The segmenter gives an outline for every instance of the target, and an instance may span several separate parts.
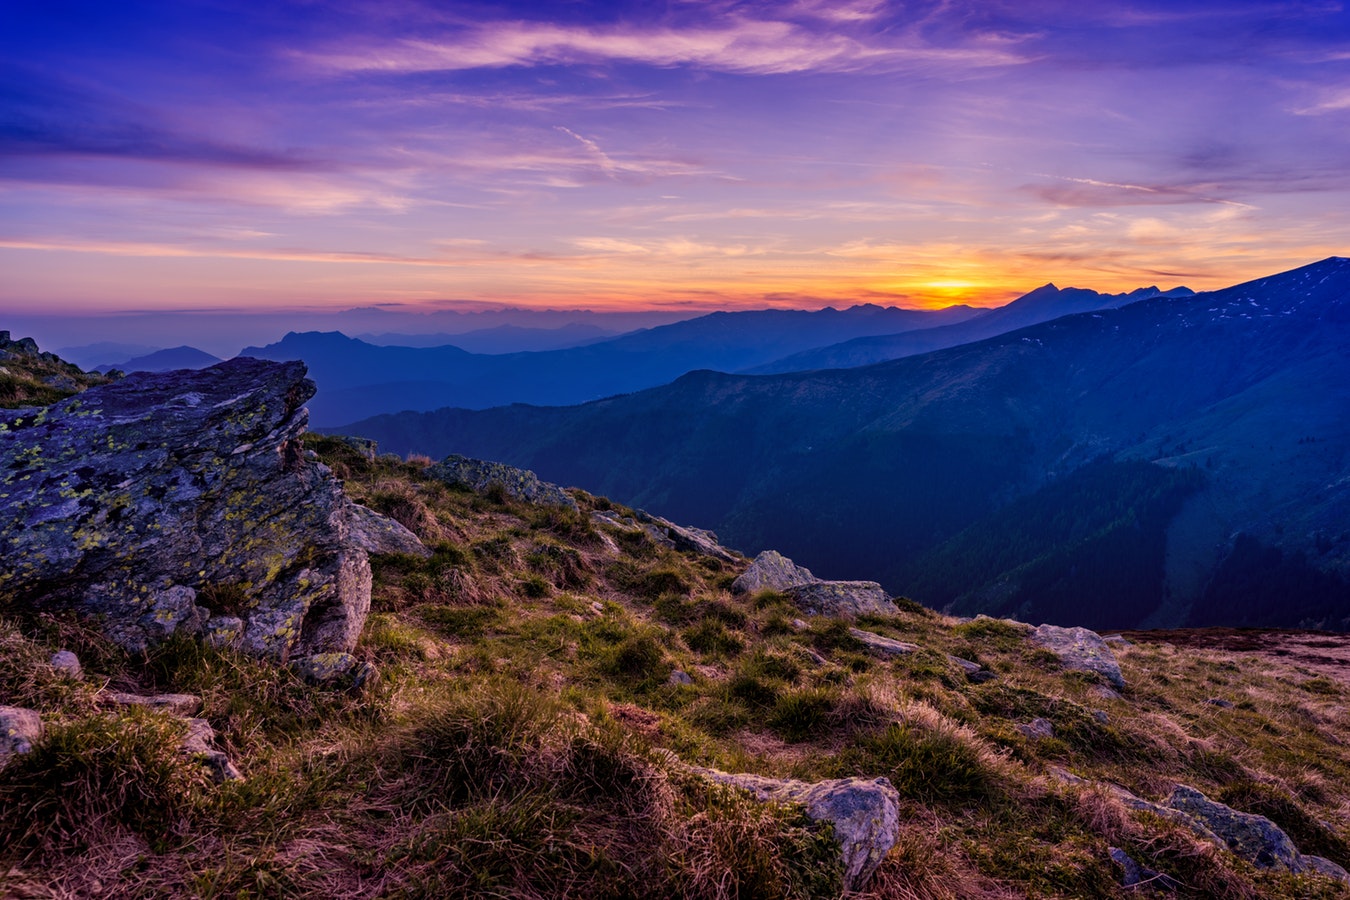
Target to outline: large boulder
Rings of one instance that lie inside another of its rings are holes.
[[[353,648],[370,606],[369,551],[427,552],[407,530],[351,502],[331,472],[305,452],[300,440],[309,416],[303,405],[316,391],[300,362],[277,363],[243,358],[198,371],[135,374],[111,385],[96,387],[46,408],[0,411],[0,541],[7,563],[0,571],[0,595],[39,608],[73,608],[97,618],[116,640],[133,651],[173,633],[233,634],[247,651],[281,660]],[[212,629],[215,619],[242,621],[242,628]]]
[[[1065,627],[1043,624],[1033,630],[1029,639],[1057,657],[1065,668],[1099,674],[1118,689],[1124,689],[1125,681],[1116,658],[1109,645],[1097,633],[1082,627]]]
[[[789,779],[779,779],[750,774],[734,774],[689,765],[688,769],[710,780],[748,791],[761,801],[800,804],[811,819],[832,824],[834,837],[839,843],[846,890],[850,892],[861,889],[893,846],[899,830],[899,794],[887,778],[842,778],[812,783]]]
[[[820,580],[804,567],[797,565],[776,551],[766,550],[757,555],[749,566],[731,585],[732,591],[738,593],[753,593],[763,590],[785,591],[794,586],[816,583]]]
[[[864,615],[893,615],[899,612],[888,592],[877,583],[868,581],[817,581],[790,587],[784,592],[798,608],[809,614],[851,619]]]

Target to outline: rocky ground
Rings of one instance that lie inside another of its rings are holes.
[[[0,897],[404,897],[895,898],[1350,898],[1350,687],[1324,667],[1345,645],[1335,636],[1189,632],[1112,635],[993,619],[948,618],[862,581],[823,581],[775,553],[746,560],[703,532],[487,463],[382,457],[370,443],[300,434],[293,401],[281,403],[270,455],[282,476],[336,485],[360,507],[398,523],[401,552],[369,544],[369,610],[350,637],[323,649],[295,637],[267,654],[206,628],[214,618],[265,618],[277,584],[299,583],[316,550],[242,585],[227,569],[178,580],[193,611],[131,643],[106,610],[53,601],[43,579],[8,582],[0,616]],[[334,504],[335,542],[352,536],[346,521],[384,521]],[[203,472],[200,499],[230,520]],[[78,542],[94,573],[107,557]],[[40,476],[60,488],[62,474],[45,466]],[[6,477],[38,476],[21,461]],[[30,526],[16,518],[3,546]],[[150,561],[159,544],[131,544]]]

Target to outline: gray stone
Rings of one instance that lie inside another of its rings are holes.
[[[865,581],[818,581],[789,587],[785,592],[795,605],[809,614],[852,619],[865,614],[890,615],[898,613],[898,609],[892,601],[889,594],[877,583]]]
[[[921,649],[918,645],[894,639],[856,628],[850,628],[849,632],[851,636],[863,643],[870,651],[882,656],[896,656],[907,655]]]
[[[1092,713],[1094,720],[1102,724],[1109,724],[1110,719],[1109,714],[1102,710],[1094,710]]]
[[[1113,652],[1097,633],[1081,627],[1069,628],[1045,624],[1034,629],[1030,636],[1032,641],[1048,650],[1060,659],[1065,668],[1099,674],[1117,689],[1125,688],[1125,681]]]
[[[427,468],[425,474],[451,485],[465,487],[480,493],[486,492],[494,485],[498,485],[512,498],[534,504],[559,506],[574,510],[579,509],[578,504],[557,485],[541,481],[534,472],[500,463],[485,461],[453,454]]]
[[[1130,647],[1135,645],[1122,635],[1114,634],[1103,637],[1103,641],[1108,644],[1123,647]]]
[[[1108,851],[1111,858],[1122,870],[1121,886],[1128,888],[1142,887],[1147,888],[1159,888],[1169,891],[1178,891],[1183,885],[1169,876],[1140,865],[1120,848],[1110,847]]]
[[[1319,856],[1305,855],[1301,857],[1307,871],[1315,872],[1340,881],[1344,883],[1350,884],[1350,873],[1346,869],[1334,862]]]
[[[1047,719],[1038,717],[1029,722],[1016,725],[1018,731],[1031,740],[1040,740],[1054,737],[1054,725]]]
[[[831,822],[835,839],[840,843],[846,891],[860,890],[895,843],[899,827],[899,794],[887,778],[844,778],[813,783],[748,774],[734,774],[698,767],[687,768],[713,781],[747,790],[759,800],[803,805],[810,819]]]
[[[1200,821],[1211,831],[1236,855],[1263,869],[1283,869],[1296,873],[1306,871],[1308,866],[1287,834],[1270,820],[1262,816],[1239,812],[1221,803],[1210,800],[1201,792],[1188,786],[1178,785],[1164,802],[1165,807],[1179,811]]]
[[[137,373],[113,384],[96,387],[42,410],[0,410],[0,541],[17,564],[0,569],[0,591],[21,596],[37,608],[73,608],[102,620],[109,634],[130,650],[139,650],[171,633],[200,633],[212,615],[234,611],[209,609],[204,588],[224,584],[238,589],[248,611],[241,642],[249,652],[278,659],[353,648],[369,608],[371,577],[367,554],[374,549],[418,550],[416,539],[394,523],[375,528],[376,515],[352,503],[328,469],[307,457],[299,440],[309,417],[302,404],[315,393],[301,362],[278,363],[240,358],[197,371]]]
[[[43,733],[43,727],[40,714],[36,711],[26,708],[7,706],[0,706],[0,766],[12,755],[31,752],[33,745],[40,741]]]
[[[242,774],[226,754],[214,748],[215,734],[214,730],[207,720],[197,718],[186,719],[188,730],[182,745],[184,752],[199,758],[209,771],[214,781],[218,783],[242,779]]]
[[[1220,698],[1209,698],[1204,701],[1206,704],[1215,706],[1220,708],[1229,709],[1233,708],[1234,704],[1230,701]]]
[[[49,663],[56,671],[67,677],[77,680],[82,677],[82,666],[76,654],[67,650],[60,650],[53,654]]]
[[[1125,887],[1134,887],[1142,884],[1145,880],[1144,872],[1141,866],[1120,848],[1108,847],[1110,857],[1123,871],[1121,883]]]
[[[111,692],[105,696],[111,702],[120,706],[141,706],[183,717],[189,717],[200,711],[202,704],[201,698],[195,695],[182,693],[174,693],[150,695],[144,695],[128,692]]]
[[[732,584],[731,588],[734,593],[753,593],[763,590],[785,591],[794,586],[809,584],[821,581],[807,569],[797,565],[774,550],[766,550],[756,556],[749,566]]]
[[[686,673],[680,670],[676,670],[671,672],[667,682],[674,685],[691,685],[693,681],[692,677]]]
[[[948,661],[961,668],[967,676],[980,672],[983,668],[980,664],[963,658],[948,654],[947,657]]]
[[[711,557],[726,562],[735,562],[738,556],[720,545],[715,533],[707,530],[686,526],[677,525],[663,518],[651,515],[642,510],[636,510],[635,515],[657,542],[677,550]]]

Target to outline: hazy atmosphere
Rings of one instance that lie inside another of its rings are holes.
[[[15,315],[177,310],[251,312],[369,307],[411,311],[520,308],[701,310],[876,303],[901,306],[998,305],[1046,281],[1116,292],[1150,284],[1216,288],[1334,254],[1350,226],[1350,57],[1346,14],[1337,2],[918,2],[415,3],[65,3],[18,0],[0,10],[0,305]]]

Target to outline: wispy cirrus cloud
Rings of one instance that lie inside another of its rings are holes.
[[[767,75],[813,71],[852,72],[867,69],[930,65],[977,67],[1017,65],[1025,60],[1003,43],[973,43],[951,47],[928,44],[910,30],[890,39],[809,28],[790,21],[736,17],[722,23],[678,28],[628,24],[582,27],[530,21],[501,21],[472,26],[435,38],[411,38],[353,43],[325,50],[303,51],[296,54],[314,66],[331,71],[407,73],[492,68],[619,63],[631,63],[662,67],[687,66],[731,73]]]

